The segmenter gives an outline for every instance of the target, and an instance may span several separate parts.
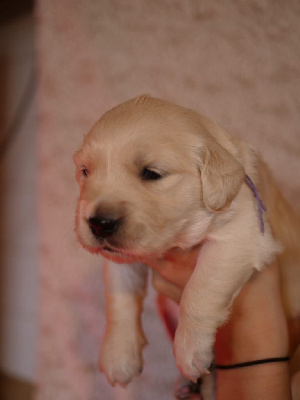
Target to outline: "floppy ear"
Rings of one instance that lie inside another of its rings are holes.
[[[216,142],[210,141],[206,148],[201,150],[200,163],[203,197],[204,205],[211,211],[220,211],[228,206],[236,196],[240,189],[244,179],[245,171],[242,165],[224,148]]]

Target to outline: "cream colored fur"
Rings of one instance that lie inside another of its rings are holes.
[[[282,268],[284,298],[293,338],[299,335],[300,296],[296,286],[299,281],[299,226],[255,151],[246,143],[231,136],[216,124],[192,111],[149,96],[141,96],[120,105],[103,115],[85,138],[83,145],[74,157],[77,168],[77,178],[81,188],[78,206],[76,229],[79,240],[88,251],[102,255],[110,260],[105,267],[107,314],[107,327],[100,358],[100,366],[110,382],[125,385],[142,370],[142,347],[146,344],[141,324],[142,301],[145,294],[148,264],[153,270],[153,285],[158,291],[180,303],[179,320],[174,342],[174,351],[177,365],[182,374],[189,379],[195,380],[208,369],[212,361],[216,330],[227,319],[232,301],[255,270],[260,270],[277,257]],[[102,241],[94,237],[88,225],[88,219],[101,213],[123,221],[118,231]],[[257,186],[269,212],[264,215],[265,232],[261,233],[256,201],[251,190],[243,181],[246,172]],[[186,275],[185,257],[197,254],[196,266],[183,291],[178,287]],[[156,182],[142,179],[142,172],[145,167],[162,175]],[[172,258],[180,257],[183,261],[180,269],[174,269]]]

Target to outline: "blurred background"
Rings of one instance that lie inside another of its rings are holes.
[[[0,277],[0,398],[4,400],[30,399],[32,392],[31,383],[35,381],[36,371],[38,327],[38,287],[37,283],[38,263],[37,204],[37,159],[36,142],[37,126],[35,48],[34,32],[33,1],[2,1],[0,3],[0,165],[1,214],[0,237],[1,259]]]
[[[143,93],[149,93],[191,108],[213,119],[233,133],[251,142],[270,166],[281,189],[296,210],[300,212],[300,57],[299,34],[300,3],[296,0],[234,0],[213,2],[193,0],[132,0],[128,1],[94,0],[45,0],[33,1],[0,0],[0,175],[1,205],[0,244],[1,250],[0,295],[0,400],[135,400],[170,399],[177,372],[173,361],[172,348],[156,314],[154,294],[151,289],[145,303],[144,324],[149,344],[145,350],[145,367],[142,375],[126,389],[111,389],[97,369],[97,357],[105,323],[101,260],[86,253],[76,243],[73,226],[78,191],[74,178],[72,155],[80,146],[84,135],[103,112],[122,101]]]

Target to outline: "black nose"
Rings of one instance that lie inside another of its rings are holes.
[[[88,224],[93,235],[98,239],[103,239],[113,235],[117,230],[120,224],[121,219],[117,219],[109,218],[101,216],[96,216],[88,219]]]

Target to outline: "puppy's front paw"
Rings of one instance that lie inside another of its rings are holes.
[[[143,333],[137,336],[127,332],[118,331],[116,332],[111,332],[105,336],[101,348],[99,360],[99,368],[106,376],[110,384],[113,385],[118,384],[122,386],[126,386],[131,381],[133,377],[141,373],[143,368],[142,349],[146,342]]]
[[[209,373],[209,368],[213,360],[213,349],[214,335],[208,334],[200,329],[198,324],[194,324],[187,320],[183,323],[179,323],[175,336],[174,345],[174,350],[177,367],[182,374],[188,379],[194,382],[196,382],[201,375]]]

